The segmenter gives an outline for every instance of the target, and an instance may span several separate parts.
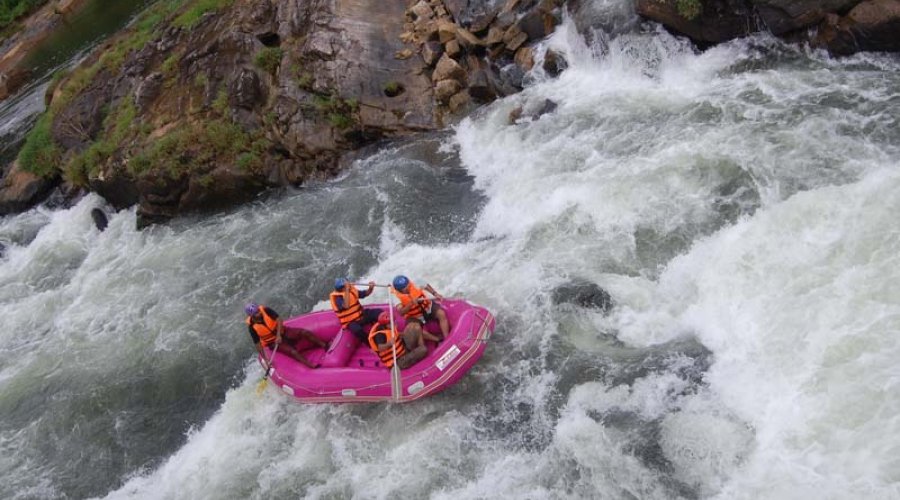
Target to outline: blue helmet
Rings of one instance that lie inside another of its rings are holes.
[[[340,277],[335,279],[334,286],[335,290],[341,290],[346,286],[347,282],[348,281],[344,278]]]
[[[259,310],[259,305],[253,302],[249,302],[251,303],[247,303],[244,307],[244,311],[246,315],[251,316],[256,314]]]
[[[397,275],[392,282],[393,288],[397,290],[404,290],[409,284],[409,280],[406,276],[402,275]]]

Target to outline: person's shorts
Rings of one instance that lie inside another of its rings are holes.
[[[437,320],[437,316],[436,315],[437,311],[441,309],[440,305],[436,302],[432,301],[430,309],[423,316],[419,316],[408,319],[411,321],[415,321],[423,325],[430,321]]]

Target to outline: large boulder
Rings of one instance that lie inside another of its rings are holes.
[[[775,35],[782,35],[797,30],[817,25],[830,13],[845,13],[861,1],[859,0],[750,0],[766,28]]]
[[[900,0],[868,0],[861,3],[842,19],[836,15],[829,15],[823,23],[814,42],[818,45],[826,47],[832,53],[846,55],[861,51],[885,51],[900,52]]]
[[[680,12],[674,0],[636,0],[636,12],[643,17],[660,23],[668,28],[685,35],[702,45],[707,45],[722,42],[746,35],[759,30],[751,7],[744,0],[705,0],[700,2],[701,10],[694,16],[686,16],[684,12]]]
[[[0,216],[22,211],[44,200],[59,183],[59,177],[40,177],[23,170],[19,167],[17,162],[13,162],[0,183]]]

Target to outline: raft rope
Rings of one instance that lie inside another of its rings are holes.
[[[392,365],[391,374],[392,400],[395,402],[400,402],[402,395],[402,378],[397,361],[396,342],[400,338],[398,333],[395,329],[394,312],[394,301],[393,286],[392,283],[389,287],[388,299],[391,334],[395,337],[392,343],[393,367]]]

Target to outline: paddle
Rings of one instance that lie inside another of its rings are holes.
[[[263,377],[257,385],[257,389],[256,390],[257,394],[261,394],[265,390],[267,386],[270,373],[274,370],[273,361],[274,363],[274,357],[281,343],[277,343],[265,367],[265,372]]]

